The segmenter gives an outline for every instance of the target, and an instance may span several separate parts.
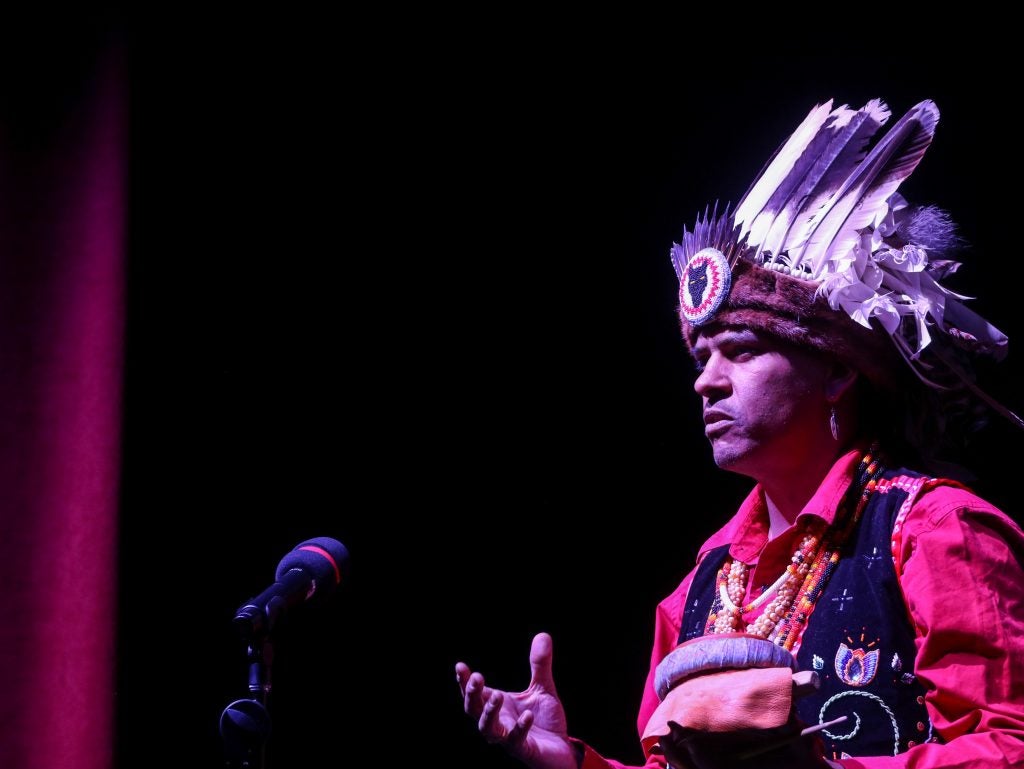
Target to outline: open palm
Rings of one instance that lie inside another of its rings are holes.
[[[482,674],[470,670],[468,666],[461,662],[456,665],[456,674],[464,700],[465,713],[477,720],[479,732],[490,742],[502,745],[513,755],[535,769],[577,769],[575,752],[568,738],[565,713],[556,691],[552,674],[552,643],[549,634],[539,633],[533,640],[530,654],[531,684],[522,692],[507,692],[486,686]]]

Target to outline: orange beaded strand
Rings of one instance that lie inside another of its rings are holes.
[[[841,547],[857,524],[881,474],[881,465],[877,457],[877,446],[873,444],[858,466],[857,482],[864,483],[857,503],[851,515],[843,515],[848,505],[839,512],[832,526],[822,532],[823,524],[815,519],[811,521],[798,549],[780,578],[753,601],[743,605],[748,574],[748,566],[737,560],[727,560],[719,572],[717,583],[719,595],[718,610],[711,613],[705,632],[718,633],[738,632],[743,616],[774,597],[754,622],[747,625],[746,633],[771,640],[776,644],[792,651],[798,643],[816,601],[839,561]]]
[[[772,640],[778,645],[791,650],[798,646],[804,629],[817,601],[824,589],[840,558],[841,548],[856,525],[877,485],[877,480],[881,473],[880,463],[869,454],[865,459],[869,464],[865,475],[868,479],[863,489],[852,515],[848,516],[845,521],[837,521],[840,526],[833,526],[828,535],[824,546],[815,564],[804,583],[794,605],[793,609]]]

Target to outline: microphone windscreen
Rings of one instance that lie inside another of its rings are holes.
[[[340,541],[327,537],[317,537],[303,542],[298,545],[282,559],[277,568],[275,578],[279,580],[290,570],[299,569],[308,573],[320,584],[336,587],[348,573],[349,565],[349,553]]]

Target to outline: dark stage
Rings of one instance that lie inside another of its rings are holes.
[[[974,89],[940,71],[910,73],[901,66],[769,55],[745,79],[730,79],[677,41],[649,41],[654,52],[635,56],[633,41],[573,42],[523,29],[514,42],[474,42],[315,22],[235,24],[226,18],[206,27],[149,23],[127,33],[131,87],[131,201],[117,704],[119,766],[220,766],[220,711],[246,692],[246,652],[230,621],[236,606],[270,584],[279,558],[304,538],[334,536],[352,552],[352,578],[326,608],[295,611],[278,626],[267,768],[374,765],[513,766],[480,740],[461,709],[452,666],[461,658],[502,688],[526,687],[530,638],[542,629],[555,637],[555,672],[573,732],[610,757],[638,761],[635,713],[647,668],[655,605],[685,575],[701,542],[729,516],[749,485],[715,469],[703,434],[692,371],[674,316],[676,282],[667,250],[708,201],[737,199],[765,160],[813,105],[830,97],[858,106],[874,96],[886,99],[897,116],[921,99],[934,98],[943,114],[935,142],[903,193],[950,209],[972,246],[953,285],[980,297],[972,306],[1011,337],[1011,358],[984,380],[989,390],[1019,410],[1021,337],[1012,203],[980,185],[993,174],[1015,176],[1020,162]],[[1013,514],[1009,475],[1017,432],[996,420],[972,454],[984,492]]]

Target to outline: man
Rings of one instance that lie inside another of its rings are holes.
[[[1024,765],[1024,536],[1008,517],[962,485],[929,472],[937,451],[976,421],[979,399],[1020,425],[1020,420],[977,388],[970,370],[971,355],[1005,355],[1006,337],[963,305],[940,281],[956,267],[945,256],[959,244],[948,216],[934,208],[910,206],[896,191],[930,145],[939,113],[930,101],[916,105],[869,149],[869,143],[890,116],[886,105],[874,100],[860,110],[816,106],[774,157],[733,213],[704,215],[674,248],[683,334],[700,370],[694,387],[703,400],[705,431],[718,466],[754,479],[756,485],[733,518],[701,547],[697,565],[657,610],[654,654],[638,721],[649,767],[996,767]],[[540,633],[531,648],[532,684],[515,695],[491,689],[462,662],[455,667],[465,706],[484,736],[536,769],[621,766],[569,737],[551,673],[551,638]]]

